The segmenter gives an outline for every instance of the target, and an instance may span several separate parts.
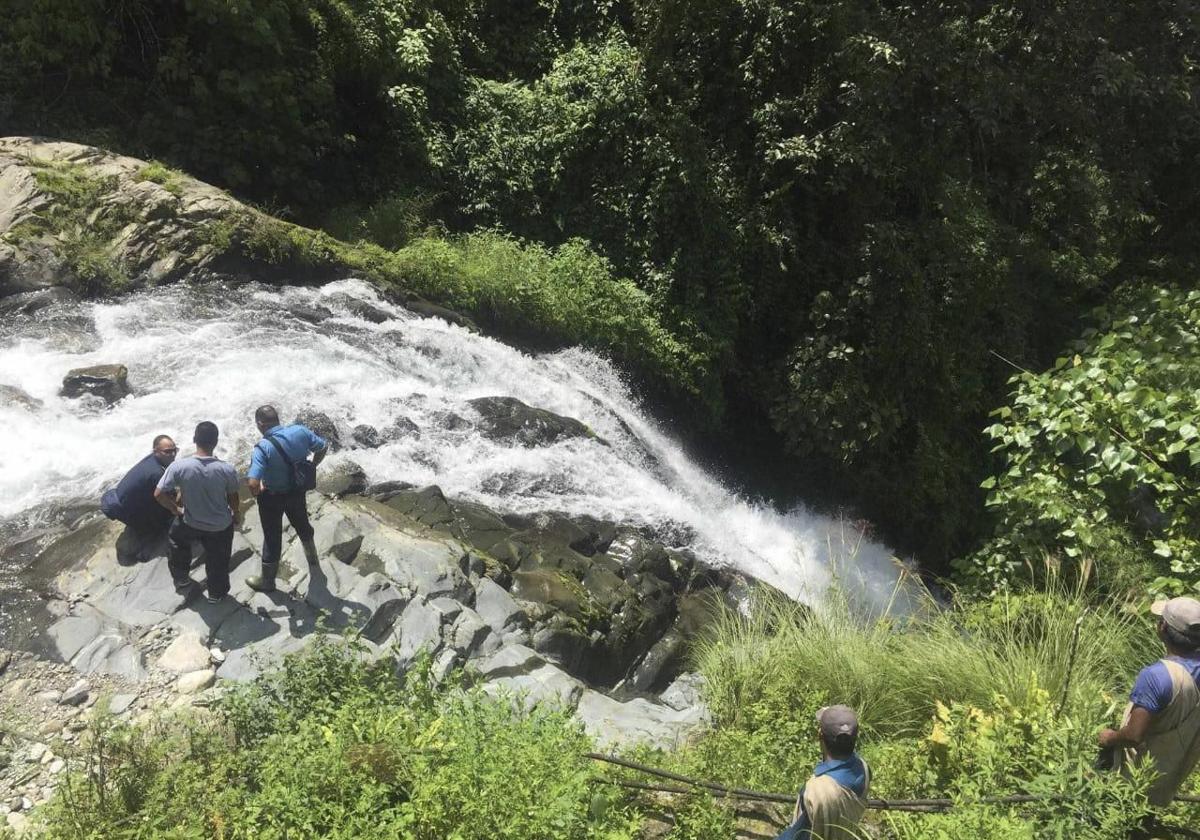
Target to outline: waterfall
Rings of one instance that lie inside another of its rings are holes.
[[[19,387],[43,403],[35,409],[0,403],[5,439],[0,451],[0,525],[29,527],[48,509],[97,498],[148,450],[155,434],[171,434],[187,455],[195,423],[210,419],[222,430],[218,454],[243,469],[258,435],[251,419],[256,406],[271,402],[286,420],[305,407],[325,413],[336,423],[344,442],[358,423],[386,430],[404,417],[420,431],[394,437],[376,449],[345,449],[326,460],[353,459],[374,483],[399,479],[418,485],[438,483],[448,495],[476,501],[501,512],[582,515],[644,527],[667,545],[688,549],[704,562],[738,569],[806,602],[819,603],[834,570],[874,607],[886,604],[901,571],[886,547],[865,539],[846,524],[799,508],[785,511],[742,498],[689,458],[679,444],[646,414],[616,368],[597,354],[578,348],[532,355],[438,319],[422,318],[385,301],[362,281],[344,280],[319,288],[278,288],[255,285],[158,288],[107,302],[64,303],[8,319],[0,339],[0,384]],[[585,422],[601,440],[569,439],[536,449],[490,441],[476,430],[470,398],[503,395]],[[105,363],[125,363],[134,393],[110,408],[91,398],[72,400],[57,396],[64,375],[72,368]]]

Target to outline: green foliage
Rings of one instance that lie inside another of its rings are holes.
[[[168,192],[177,197],[182,195],[182,183],[183,173],[173,169],[158,161],[152,161],[136,173],[135,181],[148,181],[160,185]]]
[[[1090,331],[1045,373],[1014,376],[1011,403],[994,412],[997,421],[986,430],[1003,462],[997,472],[983,483],[996,521],[996,536],[962,568],[995,586],[1010,583],[1033,558],[1046,557],[1086,576],[1094,567],[1102,582],[1114,590],[1148,582],[1152,590],[1174,593],[1200,589],[1200,494],[1200,433],[1195,425],[1200,384],[1200,292],[1154,289],[1139,292],[1095,316],[1099,329]]]
[[[713,639],[698,650],[698,663],[709,682],[709,702],[719,723],[756,730],[792,709],[809,711],[830,702],[845,702],[858,710],[864,728],[876,735],[900,736],[921,730],[937,703],[968,702],[985,708],[995,696],[1025,697],[1035,688],[1045,688],[1059,701],[1067,690],[1065,709],[1084,708],[1092,699],[1133,673],[1155,655],[1153,634],[1114,605],[1091,606],[1077,594],[1058,592],[1001,595],[980,603],[960,602],[945,610],[930,607],[905,619],[863,618],[834,590],[828,604],[816,610],[769,598],[748,617],[725,614]],[[1077,620],[1080,624],[1074,660],[1070,654]],[[796,715],[802,722],[812,716]]]
[[[108,200],[116,188],[116,176],[100,177],[92,174],[85,165],[47,161],[30,161],[39,190],[50,197],[50,203],[31,218],[11,228],[6,237],[17,243],[46,238],[66,264],[79,291],[94,296],[119,292],[128,285],[130,278],[114,253],[113,242],[117,235],[136,215],[128,203]]]
[[[667,760],[685,773],[758,790],[795,791],[820,759],[812,717],[819,706],[840,701],[858,708],[864,728],[860,750],[872,768],[872,794],[883,798],[950,797],[958,803],[952,814],[871,814],[875,836],[908,840],[1056,837],[1123,838],[1146,810],[1141,777],[1130,786],[1124,779],[1091,771],[1097,728],[1111,724],[1113,712],[1135,670],[1157,655],[1149,627],[1131,621],[1119,607],[1090,605],[1076,594],[1053,591],[1000,597],[902,621],[856,619],[835,603],[831,610],[809,611],[771,601],[757,605],[748,618],[731,613],[698,655],[715,726],[701,741]],[[1018,805],[980,805],[980,797],[1020,793],[1046,796],[1048,801]],[[729,804],[709,801],[705,813],[714,820]],[[1075,623],[1081,615],[1076,653],[1070,656]],[[711,837],[733,837],[732,831],[722,829]]]
[[[482,232],[450,240],[423,238],[395,253],[394,269],[409,289],[468,311],[507,334],[558,345],[579,343],[609,352],[652,381],[665,380],[681,392],[701,393],[713,399],[711,381],[706,381],[708,358],[702,336],[676,335],[665,327],[650,297],[630,281],[617,276],[607,261],[581,241],[571,240],[553,249],[517,240],[496,232]]]
[[[279,838],[336,838],[387,837],[439,840],[443,838],[633,838],[637,820],[618,802],[602,810],[591,808],[596,768],[581,758],[590,743],[565,713],[536,709],[526,712],[506,699],[494,700],[475,690],[433,686],[427,661],[399,683],[386,662],[372,666],[346,644],[324,641],[289,659],[279,672],[265,676],[220,702],[215,716],[171,721],[148,728],[120,726],[96,734],[89,773],[73,776],[47,811],[47,838]]]

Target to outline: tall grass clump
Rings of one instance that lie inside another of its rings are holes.
[[[1138,669],[1160,655],[1151,625],[1115,602],[1090,603],[1081,592],[1052,587],[1041,592],[1003,593],[990,600],[929,607],[902,618],[865,616],[855,611],[843,591],[834,585],[820,607],[808,607],[777,596],[762,595],[746,615],[729,609],[721,612],[712,635],[698,646],[696,662],[707,679],[710,703],[718,721],[735,725],[765,696],[845,703],[858,709],[865,731],[879,737],[912,735],[924,728],[937,704],[961,702],[986,707],[998,696],[1025,698],[1034,687],[1046,690],[1067,713],[1081,712],[1129,681]]]

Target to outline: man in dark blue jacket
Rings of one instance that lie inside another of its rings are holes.
[[[127,527],[117,541],[118,560],[123,563],[133,563],[149,559],[165,546],[165,540],[172,516],[154,500],[154,491],[166,468],[175,460],[178,450],[172,438],[166,435],[159,435],[153,439],[152,452],[135,464],[115,487],[103,494],[101,501],[101,511],[109,518],[124,523]]]

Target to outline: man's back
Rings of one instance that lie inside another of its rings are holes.
[[[182,491],[185,524],[202,531],[223,531],[233,523],[233,514],[229,507],[228,497],[238,491],[238,477],[233,467],[214,456],[193,456],[175,462],[167,469],[157,487],[167,492]]]
[[[291,469],[269,438],[274,438],[294,463],[307,458],[310,453],[325,449],[328,442],[302,424],[293,424],[285,426],[277,426],[268,430],[253,449],[249,477],[261,481],[269,493],[284,493],[295,489]]]
[[[811,836],[823,840],[852,840],[859,836],[856,828],[865,810],[870,775],[866,763],[855,753],[845,759],[831,758],[816,766],[813,777],[805,784],[802,796],[803,810],[809,821]]]
[[[169,520],[170,514],[154,500],[153,493],[164,472],[164,468],[152,452],[143,458],[129,470],[114,489],[105,494],[102,500],[102,509],[107,516],[144,530],[151,530]]]

